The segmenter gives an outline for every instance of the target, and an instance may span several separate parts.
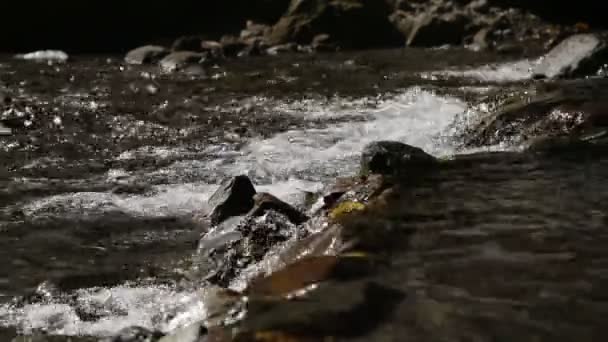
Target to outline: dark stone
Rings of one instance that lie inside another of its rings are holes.
[[[419,148],[408,145],[400,142],[392,141],[379,141],[368,144],[364,147],[361,158],[361,175],[374,174],[382,174],[389,175],[413,169],[422,166],[428,166],[436,163],[436,159]]]
[[[246,175],[241,175],[223,181],[216,192],[211,196],[208,202],[212,210],[210,218],[212,224],[217,224],[230,217],[242,215],[250,211],[254,206],[254,198],[256,191],[250,179]]]
[[[301,226],[297,226],[290,222],[286,215],[273,210],[269,210],[262,216],[246,216],[227,220],[201,239],[198,252],[195,256],[197,270],[195,270],[198,279],[204,279],[221,286],[228,286],[232,280],[239,276],[244,269],[263,260],[270,250],[291,239],[305,236],[306,230]]]
[[[6,127],[0,121],[0,136],[9,135],[11,135],[12,134],[12,130],[10,128]]]
[[[155,341],[163,336],[164,334],[157,332],[151,331],[142,327],[134,326],[125,328],[119,331],[115,337],[105,340],[108,342],[136,342],[151,341]]]
[[[270,26],[263,24],[255,23],[254,21],[248,20],[246,23],[246,28],[240,32],[240,39],[244,41],[261,38],[269,34],[271,30]]]
[[[345,48],[364,48],[386,46],[395,46],[400,44],[401,40],[398,33],[386,19],[390,12],[390,8],[385,1],[369,0],[339,0],[333,1],[311,0],[292,0],[286,13],[273,27],[266,40],[271,45],[278,45],[290,42],[294,42],[304,45],[310,44],[315,35],[323,33],[330,34],[336,43]]]
[[[129,64],[146,64],[155,63],[159,61],[169,53],[167,49],[161,46],[150,45],[146,45],[132,50],[127,53],[125,57],[125,62]]]
[[[164,57],[159,63],[160,67],[163,72],[172,72],[180,70],[192,65],[201,64],[206,60],[207,54],[203,53],[186,51],[182,51],[178,52],[174,52]]]
[[[0,106],[5,105],[9,105],[12,101],[11,97],[7,94],[0,90]]]
[[[236,56],[247,47],[247,44],[237,37],[229,35],[225,35],[220,39],[220,43],[222,47],[225,56],[235,57]]]
[[[360,179],[359,177],[341,177],[337,178],[323,190],[323,201],[325,206],[329,207],[336,203],[345,193],[354,188]]]
[[[121,195],[125,195],[132,194],[141,195],[147,193],[151,191],[151,187],[148,185],[144,184],[140,184],[134,183],[136,184],[119,184],[112,188],[112,190],[111,190],[113,194]]]
[[[297,209],[293,207],[289,204],[268,193],[259,193],[254,196],[255,205],[249,214],[254,217],[261,216],[270,210],[273,210],[284,215],[294,224],[298,225],[308,220],[308,217]]]
[[[570,37],[561,42],[545,55],[541,62],[534,70],[534,78],[578,77],[592,75],[596,74],[604,64],[608,63],[608,46],[605,36],[597,34],[578,34]]]
[[[245,46],[242,50],[237,53],[237,57],[256,56],[262,55],[263,53],[268,47],[264,40],[260,39],[255,39],[247,41]]]
[[[201,51],[206,52],[211,56],[217,59],[222,58],[224,55],[222,44],[216,41],[205,40],[207,41],[201,41]]]

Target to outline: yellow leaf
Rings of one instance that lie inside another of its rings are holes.
[[[329,217],[333,220],[339,219],[339,218],[354,212],[362,211],[366,208],[365,205],[359,202],[351,201],[346,201],[341,203],[335,208],[330,212]]]

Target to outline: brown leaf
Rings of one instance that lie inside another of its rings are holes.
[[[315,257],[305,257],[266,277],[256,279],[251,282],[246,291],[247,294],[265,296],[283,296],[307,286],[327,279],[335,267],[338,261],[338,257],[334,256],[317,256]]]

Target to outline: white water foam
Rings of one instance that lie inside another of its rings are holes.
[[[367,99],[344,105],[349,113],[358,113],[371,119],[364,121],[339,123],[320,129],[305,129],[291,130],[267,139],[255,139],[239,151],[224,147],[216,151],[208,147],[215,160],[201,161],[198,154],[196,160],[181,160],[165,168],[134,177],[142,181],[161,175],[176,184],[155,187],[152,195],[116,195],[108,193],[85,192],[54,196],[36,201],[27,205],[24,209],[28,215],[46,214],[73,215],[118,210],[135,215],[153,216],[180,215],[198,211],[205,207],[205,202],[218,185],[205,183],[206,178],[220,179],[245,173],[257,181],[260,190],[270,192],[293,204],[298,204],[304,191],[319,191],[322,181],[340,175],[348,175],[356,172],[360,153],[366,144],[379,140],[394,140],[417,146],[436,156],[445,156],[455,153],[455,146],[450,141],[451,132],[447,131],[455,116],[466,109],[466,104],[455,98],[441,97],[419,88],[412,88],[371,108]],[[164,155],[178,151],[167,152],[166,148],[160,147],[156,153],[153,148],[146,149],[147,154]],[[313,109],[312,117],[319,115],[318,107],[309,104],[306,108]],[[115,170],[109,173],[108,178],[117,175]],[[129,178],[126,173],[119,173],[120,177]]]
[[[178,291],[166,286],[145,286],[133,287],[125,285],[111,288],[96,288],[77,290],[75,302],[66,303],[59,300],[27,305],[17,308],[7,305],[0,305],[0,325],[13,325],[27,333],[37,330],[45,330],[52,334],[69,335],[110,336],[115,334],[121,329],[133,326],[138,326],[165,332],[202,320],[206,317],[207,311],[203,293]],[[82,320],[76,309],[102,317],[94,321]]]
[[[423,75],[423,77],[445,77],[466,78],[473,79],[485,82],[499,82],[497,83],[520,81],[531,79],[533,77],[536,66],[540,63],[541,59],[531,60],[526,59],[517,61],[499,64],[493,64],[471,69],[461,70],[445,70],[428,73]]]

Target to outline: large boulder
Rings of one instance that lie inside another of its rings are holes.
[[[360,171],[362,175],[376,174],[391,175],[409,170],[416,170],[421,167],[425,167],[437,163],[436,159],[419,148],[395,141],[377,141],[369,144],[364,147],[361,158],[361,167]]]
[[[381,46],[395,46],[400,44],[402,40],[399,34],[387,20],[390,10],[388,5],[385,1],[369,0],[336,0],[332,1],[318,0],[292,0],[286,13],[272,28],[267,37],[267,42],[271,45],[277,45],[289,42],[295,42],[301,44],[309,44],[316,35],[323,33],[329,34],[336,43],[345,48],[355,48]]]
[[[210,216],[211,224],[217,224],[231,217],[242,215],[250,211],[254,206],[254,198],[256,191],[250,179],[245,174],[224,180],[216,191],[207,202],[212,210]]]
[[[168,49],[161,46],[153,45],[147,45],[145,46],[139,47],[128,52],[125,57],[125,62],[129,64],[137,64],[135,65],[155,63],[159,61],[169,53]]]
[[[608,45],[606,35],[594,34],[577,34],[565,39],[545,55],[534,71],[535,78],[577,77],[592,75],[598,72],[608,61]]]

